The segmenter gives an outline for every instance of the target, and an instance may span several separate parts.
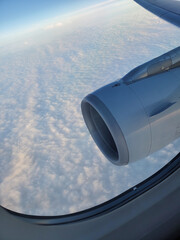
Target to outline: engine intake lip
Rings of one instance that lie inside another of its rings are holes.
[[[105,105],[96,95],[90,94],[84,98],[81,104],[81,107],[84,120],[91,135],[94,140],[101,151],[105,156],[109,160],[116,165],[123,165],[128,164],[129,160],[129,154],[126,142],[124,136],[120,127],[110,111]]]

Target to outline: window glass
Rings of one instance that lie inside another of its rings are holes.
[[[61,4],[64,12],[57,13],[62,9],[59,5],[56,11],[48,5],[46,11],[43,7],[43,17],[38,19],[38,11],[31,17],[22,16],[13,23],[8,20],[6,30],[5,18],[1,28],[0,51],[0,164],[0,204],[5,207],[18,212],[37,215],[60,215],[80,211],[104,202],[116,196],[150,176],[162,167],[178,153],[180,141],[177,140],[159,151],[146,158],[127,166],[119,167],[112,164],[103,156],[91,138],[83,120],[80,107],[81,100],[92,91],[123,76],[135,67],[178,46],[180,37],[180,33],[177,28],[156,17],[142,8],[132,1],[126,0],[122,1],[77,1],[77,6],[70,7],[72,1],[65,1]],[[56,1],[52,1],[54,7]]]

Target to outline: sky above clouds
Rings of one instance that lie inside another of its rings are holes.
[[[75,212],[97,205],[114,197],[148,177],[158,170],[174,157],[178,152],[180,141],[178,140],[150,156],[128,166],[118,167],[106,160],[94,143],[87,130],[82,117],[80,106],[81,100],[89,93],[100,87],[121,77],[135,67],[178,46],[180,37],[178,29],[149,13],[132,1],[114,1],[92,7],[83,11],[76,12],[65,19],[57,18],[44,24],[35,30],[15,38],[11,38],[8,42],[1,42],[0,77],[0,134],[0,204],[12,210],[34,215],[57,215]],[[97,5],[103,1],[94,1]]]
[[[0,0],[0,33],[7,34],[12,32],[16,33],[18,30],[23,31],[34,26],[39,22],[46,21],[57,16],[64,18],[68,14],[78,11],[81,9],[85,9],[95,5],[110,3],[115,0],[75,0],[77,1],[71,0],[37,0],[26,1],[22,0]]]

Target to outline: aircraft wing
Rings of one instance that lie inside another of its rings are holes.
[[[151,12],[165,20],[179,27],[180,27],[180,0],[133,0]]]

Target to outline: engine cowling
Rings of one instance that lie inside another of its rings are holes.
[[[134,69],[123,78],[115,82],[109,84],[86,96],[81,103],[82,113],[86,124],[92,137],[104,155],[113,163],[117,165],[124,165],[135,161],[141,159],[162,148],[176,139],[180,137],[180,47],[179,47]]]

